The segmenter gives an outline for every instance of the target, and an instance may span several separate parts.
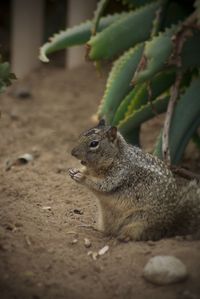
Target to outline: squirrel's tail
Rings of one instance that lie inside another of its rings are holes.
[[[190,181],[190,182],[180,189],[179,200],[179,207],[180,207],[178,219],[178,229],[177,229],[180,234],[192,234],[200,236],[200,183],[199,183],[195,181]]]

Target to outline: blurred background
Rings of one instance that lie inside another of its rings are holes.
[[[3,59],[11,62],[12,71],[13,71],[19,79],[27,75],[34,69],[40,65],[40,62],[38,58],[39,52],[39,47],[48,40],[48,37],[61,30],[67,27],[71,27],[92,17],[97,1],[93,0],[81,1],[83,0],[26,0],[0,0],[0,48]],[[84,61],[84,47],[77,47],[64,52],[64,51],[53,54],[51,65],[72,68],[81,65]]]
[[[102,12],[102,16],[112,15],[112,23],[106,23],[111,29],[103,28],[106,43],[99,38],[99,42],[93,43],[94,51],[90,51],[89,61],[85,62],[86,50],[84,45],[69,48],[64,35],[62,52],[53,38],[54,51],[43,51],[51,61],[43,64],[39,59],[39,48],[47,42],[54,34],[90,19],[93,20],[98,0],[0,0],[0,62],[0,134],[1,138],[0,153],[0,299],[96,299],[129,298],[144,299],[148,298],[165,299],[198,299],[200,292],[200,242],[188,236],[176,236],[158,241],[119,243],[90,228],[96,225],[97,205],[94,195],[86,189],[75,184],[68,175],[68,169],[72,167],[80,167],[79,162],[71,156],[71,152],[81,132],[93,126],[98,116],[105,112],[112,123],[116,115],[115,125],[134,143],[137,138],[144,150],[152,153],[159,144],[156,140],[161,140],[161,134],[171,90],[176,83],[174,66],[166,70],[164,62],[155,72],[150,73],[143,83],[132,84],[132,80],[143,54],[141,46],[139,53],[131,48],[142,43],[152,43],[152,35],[163,37],[163,28],[179,23],[183,34],[188,29],[184,22],[190,18],[195,9],[193,0],[168,0],[169,5],[163,18],[157,20],[157,1],[145,0],[133,0],[136,9],[140,10],[139,18],[128,4],[132,0],[110,0]],[[200,174],[200,133],[194,126],[200,119],[200,76],[196,69],[200,67],[200,28],[194,31],[194,39],[188,39],[189,49],[185,58],[188,69],[179,86],[181,109],[176,114],[173,137],[174,153],[178,155],[180,165],[196,174]],[[167,286],[154,286],[144,280],[143,269],[150,258],[159,255],[168,255],[178,257],[188,269],[188,278],[180,283]],[[170,53],[168,49],[168,39],[157,43],[153,42],[151,54],[156,56],[155,62],[162,61],[162,51],[168,51],[170,56],[175,53],[174,61],[179,63],[179,52],[176,54],[176,45],[183,42],[179,35]],[[90,25],[88,31],[88,40],[83,41],[80,37],[84,30],[78,26],[78,40],[89,45],[92,38]],[[92,256],[107,245],[111,248],[106,254],[94,260]],[[115,11],[124,14],[124,10],[126,15],[115,18]],[[18,80],[10,73],[9,63]],[[188,141],[187,149],[183,154],[182,149]],[[126,24],[117,21],[122,17]],[[85,240],[89,240],[91,245],[87,246]],[[113,60],[116,67],[110,67]],[[107,74],[110,68],[111,80]],[[179,183],[186,185],[184,180]]]

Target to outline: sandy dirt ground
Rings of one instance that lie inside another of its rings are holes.
[[[67,168],[78,166],[77,162],[70,154],[71,149],[80,132],[90,127],[92,123],[90,117],[96,110],[98,102],[103,92],[105,82],[105,78],[99,78],[91,65],[68,72],[61,69],[42,69],[32,74],[22,82],[18,81],[8,92],[0,97],[1,116],[0,123],[0,134],[1,138],[0,149],[0,299],[62,299],[95,298],[176,299],[195,299],[200,298],[200,241],[179,237],[157,241],[121,243],[105,238],[100,232],[96,232],[83,226],[87,224],[94,225],[97,211],[95,196],[71,180],[67,174]],[[188,268],[189,276],[184,282],[167,286],[156,286],[145,281],[143,277],[143,269],[149,258],[156,255],[173,255],[181,259]],[[25,153],[31,153],[35,155],[35,160],[25,165],[17,165],[6,171],[6,163]],[[144,142],[148,148],[156,131],[157,123],[155,122],[144,129]],[[28,86],[32,94],[30,99],[20,99],[13,95],[20,85]],[[96,251],[109,244],[109,249],[107,253],[94,261],[87,251]],[[200,157],[195,153],[189,161],[189,166],[196,170],[200,169]],[[92,244],[90,248],[86,248],[84,244],[84,238],[88,238]]]

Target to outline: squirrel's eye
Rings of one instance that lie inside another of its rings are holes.
[[[93,141],[90,143],[90,147],[93,148],[97,147],[99,144],[99,142],[97,141]]]

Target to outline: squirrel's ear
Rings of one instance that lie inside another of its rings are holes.
[[[97,127],[101,127],[106,125],[105,119],[103,118],[101,119],[100,120],[97,126]]]
[[[107,135],[109,139],[109,140],[113,142],[116,138],[117,136],[117,127],[112,127],[107,131]]]

